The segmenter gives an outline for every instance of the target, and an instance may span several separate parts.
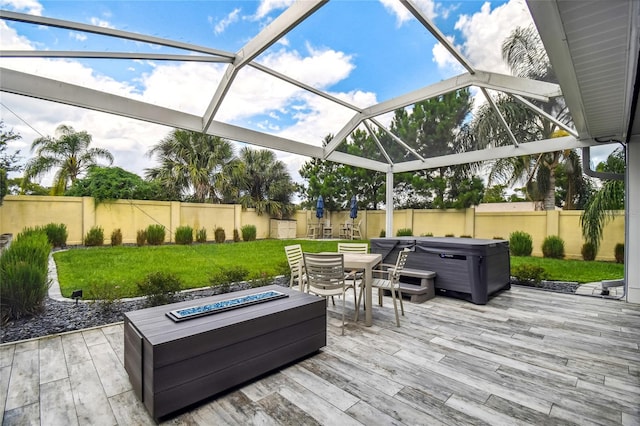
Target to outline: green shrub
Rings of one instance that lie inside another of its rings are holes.
[[[241,227],[241,232],[243,241],[255,241],[256,239],[257,233],[256,226],[254,225],[245,225]]]
[[[530,256],[532,252],[533,246],[533,241],[531,235],[525,232],[521,231],[515,231],[509,235],[509,248],[511,255],[518,256]]]
[[[118,246],[122,245],[122,239],[123,241],[122,233],[120,228],[113,230],[111,234],[111,246]]]
[[[617,263],[623,264],[624,262],[624,247],[625,247],[624,243],[618,243],[614,248],[614,254],[616,262]]]
[[[107,282],[101,282],[97,283],[95,282],[89,284],[87,294],[83,295],[88,299],[94,299],[92,303],[96,304],[103,312],[113,312],[122,298],[122,293],[119,286],[113,283]]]
[[[385,238],[386,236],[386,232],[385,230],[381,230],[379,236],[381,238]]]
[[[180,226],[176,228],[175,235],[175,244],[189,245],[193,243],[193,228],[189,226]]]
[[[472,238],[472,236],[470,235],[461,235],[460,238]]]
[[[495,237],[491,237],[495,240],[503,240],[505,239],[499,236],[493,236]]]
[[[242,266],[237,266],[233,267],[222,267],[212,275],[209,279],[210,285],[214,287],[245,281],[249,274],[249,270]]]
[[[166,232],[164,226],[157,224],[152,224],[147,227],[146,232],[146,240],[149,245],[161,245],[164,243]]]
[[[58,224],[50,223],[45,225],[44,229],[50,243],[54,247],[66,247],[66,243],[68,236],[67,228],[65,224]]]
[[[207,241],[207,233],[206,228],[202,227],[204,228],[199,229],[196,234],[196,241],[199,243],[206,243]]]
[[[140,247],[145,245],[147,240],[147,231],[143,229],[144,230],[139,230],[137,231],[136,240],[136,245]]]
[[[452,233],[447,233],[449,234],[445,234],[445,237],[454,237],[456,236]]]
[[[238,229],[234,229],[233,234],[233,241],[235,242],[239,242],[240,240],[240,235]]]
[[[432,232],[428,232],[428,233],[423,234],[420,236],[427,237],[433,237],[433,233]]]
[[[38,230],[29,230],[25,233],[18,234],[15,241],[5,250],[0,258],[0,309],[0,324],[12,319],[17,319],[23,316],[34,314],[42,310],[44,300],[47,295],[49,285],[48,274],[48,258],[51,247],[46,232],[42,229]]]
[[[561,259],[565,257],[564,246],[564,241],[558,236],[554,236],[552,235],[545,238],[542,245],[543,257],[550,258]]]
[[[267,273],[262,271],[252,275],[249,279],[249,282],[252,288],[260,287],[269,285],[273,284],[273,277]]]
[[[413,234],[412,229],[408,228],[402,228],[397,230],[396,236],[400,237],[403,236],[412,236]]]
[[[513,269],[511,274],[520,281],[531,281],[537,284],[539,284],[542,280],[546,278],[546,274],[545,269],[541,267],[536,265],[527,264],[519,265]]]
[[[594,245],[588,242],[587,242],[583,244],[581,251],[582,256],[583,260],[587,261],[591,261],[595,260],[596,256],[596,251]]]
[[[176,293],[180,291],[182,285],[179,279],[174,275],[170,273],[156,272],[147,275],[143,281],[138,283],[137,284],[140,295],[146,296],[148,306],[157,306],[172,303],[175,299]]]
[[[93,226],[87,233],[84,239],[84,246],[102,246],[104,243],[104,231],[102,227],[98,226]]]
[[[214,231],[214,239],[216,243],[224,243],[226,240],[226,235],[224,229],[220,227],[217,227]]]

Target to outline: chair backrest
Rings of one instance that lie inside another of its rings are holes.
[[[303,253],[302,248],[300,244],[293,245],[289,245],[284,247],[288,263],[290,268],[292,272],[298,268],[299,263],[303,261]]]
[[[365,254],[369,252],[369,248],[367,243],[338,243],[338,247],[337,249],[338,253],[363,253]]]
[[[354,223],[352,231],[352,236],[355,240],[356,237],[360,239],[361,238],[362,238],[361,234],[360,227],[362,221],[360,220],[356,223]]]
[[[345,283],[344,274],[344,258],[342,254],[328,254],[304,253],[303,255],[307,278],[307,291],[314,292],[326,293],[334,291],[338,293],[344,290]]]
[[[390,280],[394,282],[394,283],[399,281],[400,274],[406,263],[408,255],[411,251],[409,248],[405,248],[403,251],[399,252],[394,268],[390,271],[389,276],[390,276]]]

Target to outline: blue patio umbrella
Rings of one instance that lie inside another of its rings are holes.
[[[350,217],[351,219],[355,219],[357,216],[358,211],[357,200],[355,195],[353,195],[352,199],[351,197],[350,208]]]
[[[319,219],[323,217],[324,211],[324,201],[322,196],[320,195],[317,201],[316,210],[316,217]]]

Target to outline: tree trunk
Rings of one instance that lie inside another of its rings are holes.
[[[549,172],[549,188],[548,188],[544,198],[544,211],[551,210],[555,210],[555,190],[556,186],[555,184],[556,180],[555,173],[556,167],[550,167]]]

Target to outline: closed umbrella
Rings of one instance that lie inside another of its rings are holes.
[[[318,227],[320,223],[320,219],[323,217],[324,211],[324,201],[322,196],[320,195],[317,201],[316,210],[316,216],[318,219]]]
[[[351,230],[352,228],[351,235],[352,233],[351,238],[353,238],[353,229],[355,225],[354,220],[357,216],[358,211],[357,200],[355,195],[353,195],[351,199],[350,206],[350,217],[352,220],[352,225]]]

